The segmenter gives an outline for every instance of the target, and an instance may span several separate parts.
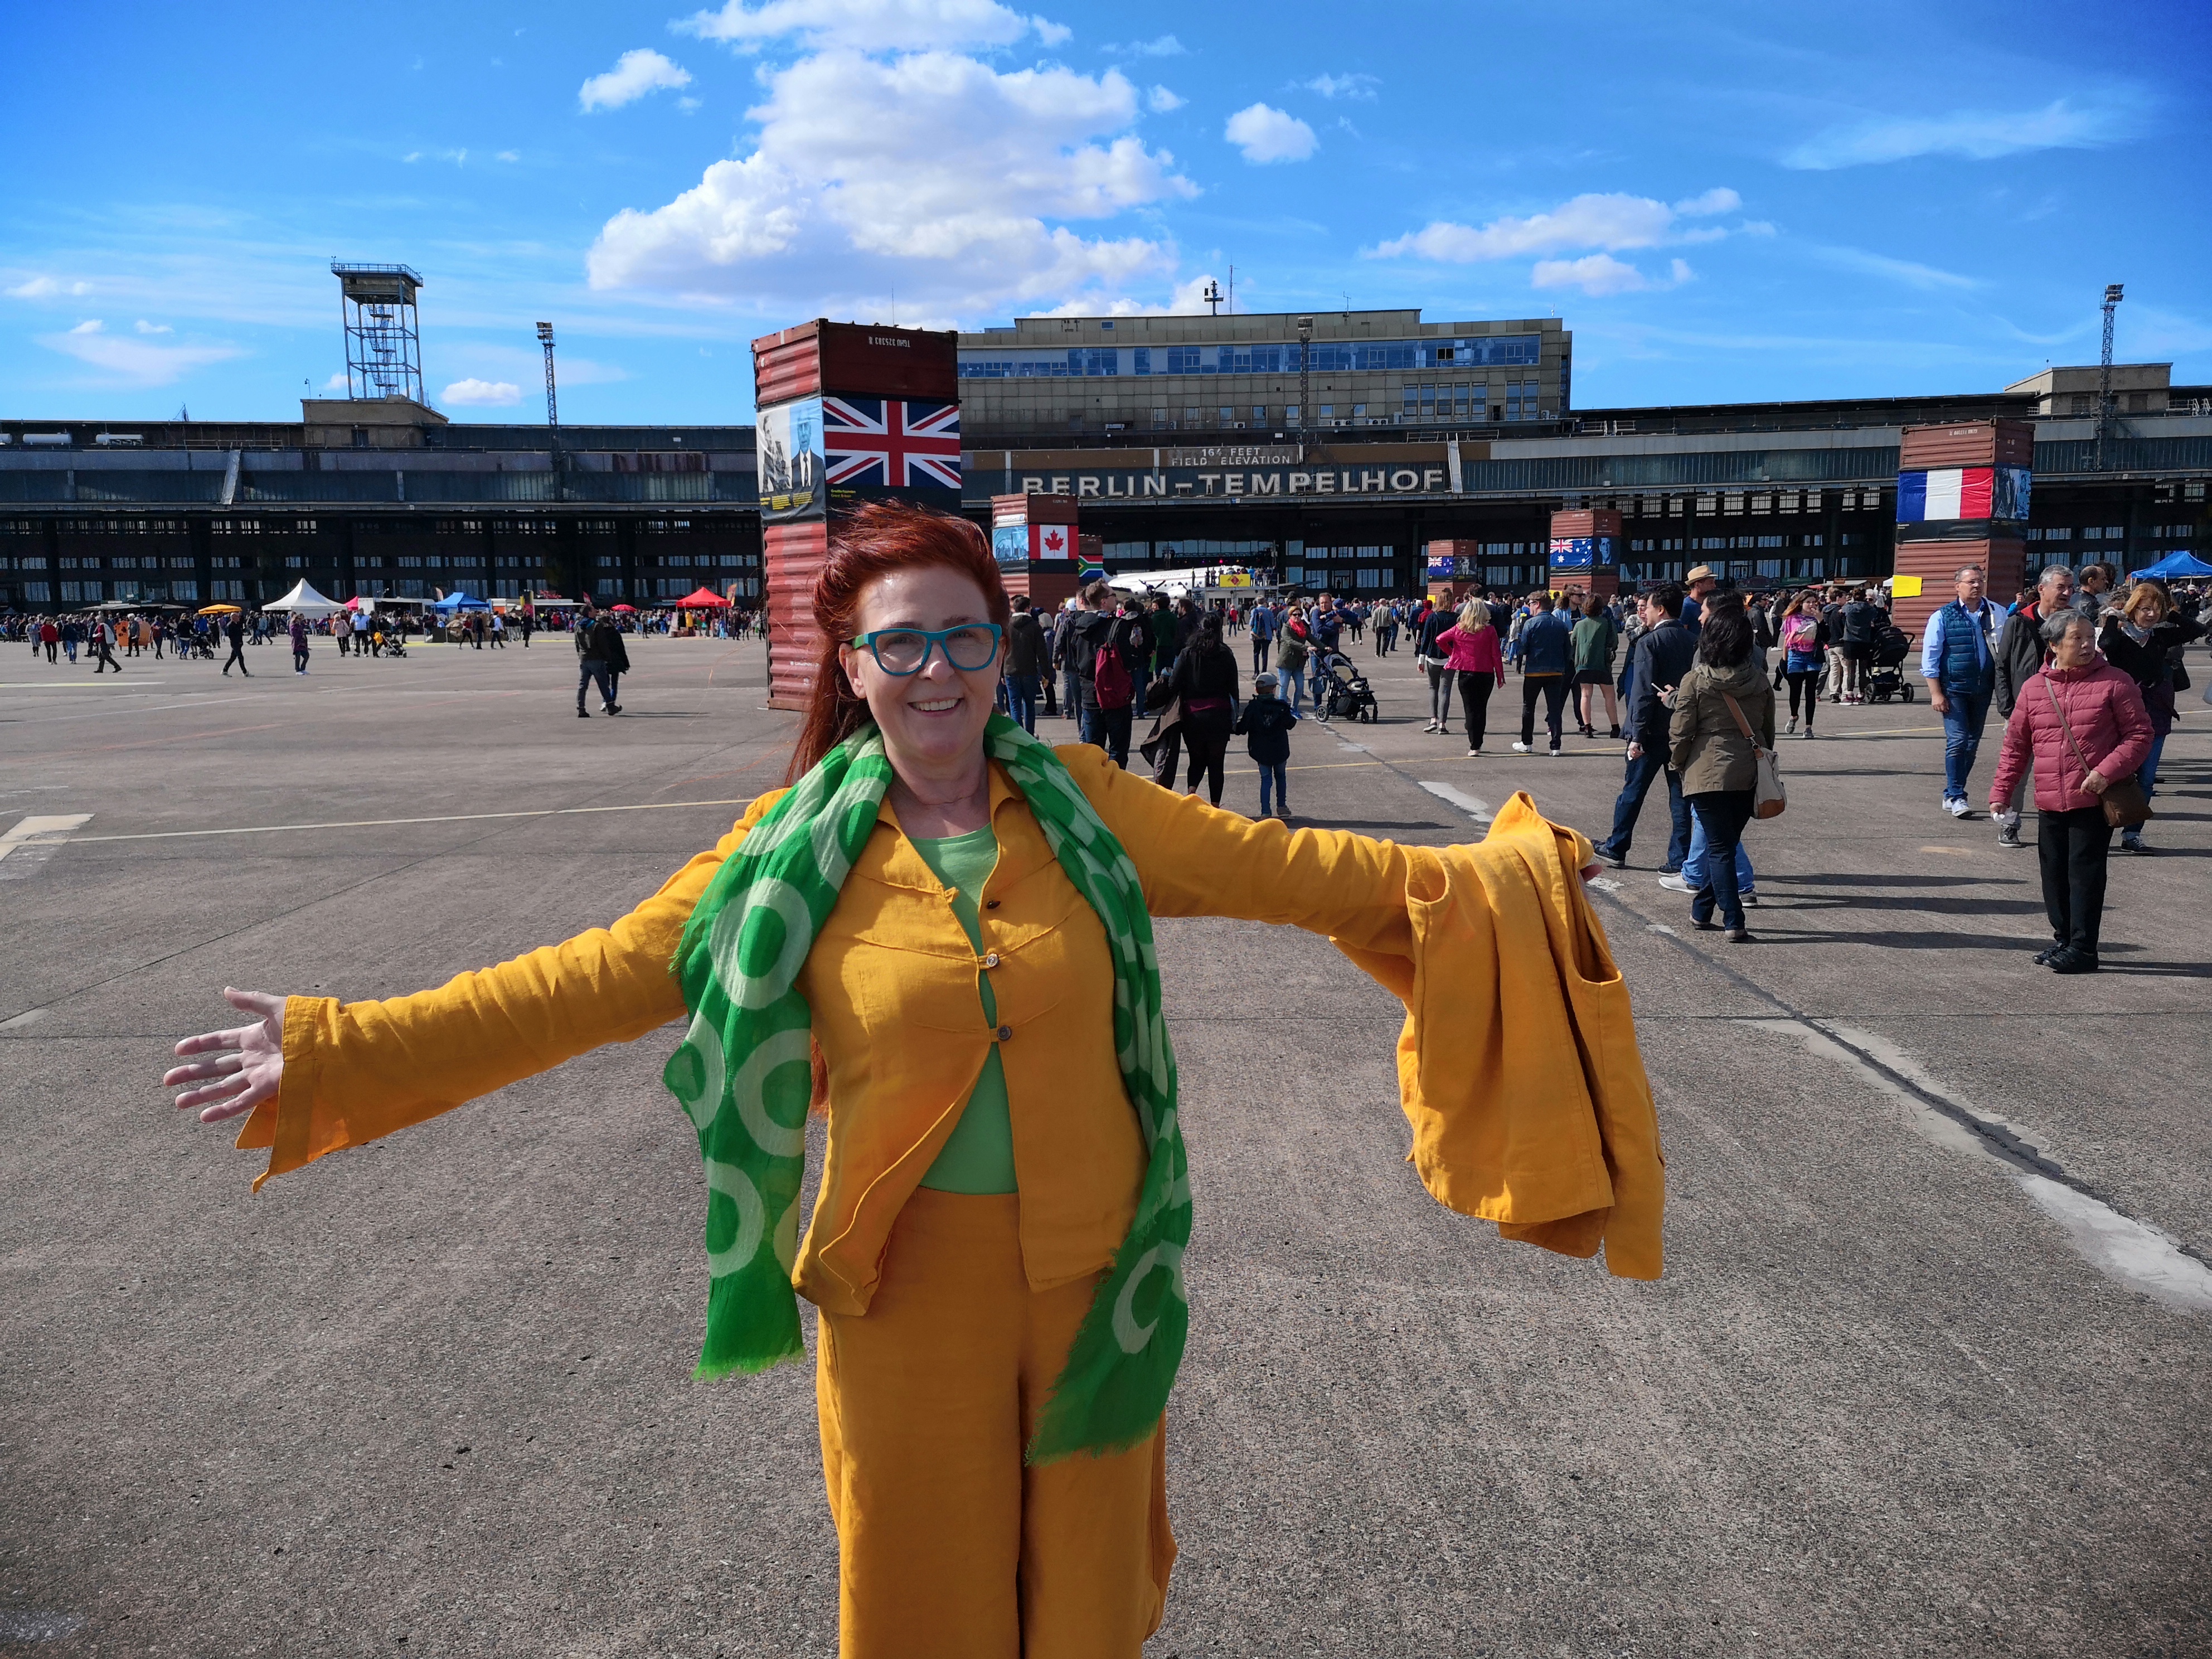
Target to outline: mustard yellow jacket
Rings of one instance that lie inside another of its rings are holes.
[[[1327,935],[1407,1004],[1399,1054],[1402,1103],[1414,1129],[1413,1162],[1438,1200],[1512,1234],[1587,1257],[1604,1241],[1614,1273],[1657,1275],[1662,1188],[1655,1115],[1622,985],[1577,875],[1589,846],[1516,795],[1481,845],[1433,850],[1242,818],[1128,775],[1091,746],[1056,751],[1139,870],[1154,916],[1219,915],[1295,925]],[[1054,860],[1025,801],[994,763],[989,805],[1001,852],[981,903],[982,950],[972,948],[944,889],[906,838],[886,803],[799,979],[828,1069],[827,1168],[793,1278],[801,1295],[838,1314],[866,1312],[893,1221],[952,1131],[959,1103],[994,1042],[1006,1070],[1027,1277],[1040,1290],[1103,1269],[1127,1231],[1144,1168],[1143,1147],[1114,1056],[1112,966],[1099,920]],[[686,1012],[671,965],[684,922],[716,869],[781,795],[776,791],[617,923],[412,996],[364,1004],[294,996],[285,1014],[283,1086],[249,1117],[238,1145],[270,1152],[264,1179],[422,1120],[609,1042],[633,1040]],[[976,981],[990,975],[1000,1023],[984,1024]]]

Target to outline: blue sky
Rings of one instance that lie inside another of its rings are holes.
[[[458,420],[544,418],[535,319],[557,325],[564,420],[671,422],[748,418],[751,337],[814,314],[969,328],[1034,312],[1186,310],[1212,276],[1248,311],[1418,306],[1432,319],[1559,314],[1575,331],[1577,406],[1990,390],[2053,362],[2094,362],[2102,285],[2124,280],[2119,355],[2173,362],[2178,383],[2212,380],[2212,218],[2206,214],[2212,6],[2159,3],[1246,6],[939,0],[737,0],[710,9],[614,3],[500,5],[0,8],[0,411],[13,416],[284,419],[343,367],[332,255],[419,269],[430,399]]]

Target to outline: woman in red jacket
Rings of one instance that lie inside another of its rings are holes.
[[[2153,733],[2142,695],[2133,679],[2100,655],[2090,619],[2069,609],[2045,620],[2041,634],[2053,653],[2051,662],[2022,687],[2007,726],[1999,763],[1991,787],[1991,814],[2002,811],[2033,761],[2042,887],[2055,943],[2034,959],[2061,975],[2096,972],[2111,834],[2100,798],[2112,782],[2134,776],[2149,753]]]

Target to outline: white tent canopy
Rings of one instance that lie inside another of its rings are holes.
[[[266,611],[295,612],[313,617],[328,617],[347,609],[345,605],[330,599],[315,590],[303,579],[283,598],[263,605],[260,609]]]

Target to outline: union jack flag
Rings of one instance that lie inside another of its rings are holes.
[[[961,486],[958,403],[824,396],[823,401],[827,483],[893,488],[939,487],[957,490]]]

